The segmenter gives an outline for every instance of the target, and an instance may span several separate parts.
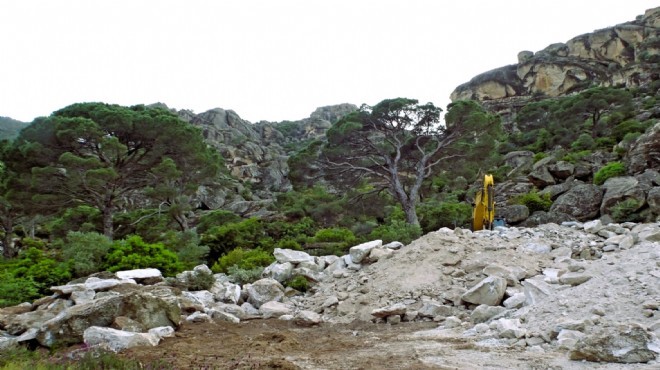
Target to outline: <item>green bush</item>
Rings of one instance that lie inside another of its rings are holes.
[[[15,277],[9,270],[0,270],[0,307],[14,306],[24,302],[31,302],[41,296],[38,285],[33,281],[31,277]]]
[[[301,292],[305,292],[307,291],[309,287],[309,283],[307,279],[303,276],[298,275],[293,277],[286,281],[284,285],[291,288],[295,289]]]
[[[246,250],[239,247],[220,257],[216,263],[212,267],[212,271],[217,273],[221,272],[224,273],[228,273],[230,268],[234,266],[244,270],[251,270],[258,267],[264,268],[276,260],[273,255],[261,249]]]
[[[379,226],[372,231],[369,236],[371,240],[380,239],[385,243],[390,243],[388,242],[398,241],[404,244],[408,244],[422,235],[422,230],[420,226],[409,224],[401,220],[393,220],[388,224]]]
[[[145,243],[140,236],[135,235],[123,240],[115,241],[106,256],[105,261],[105,265],[108,271],[114,272],[122,270],[126,270],[146,268],[158,268],[165,276],[171,276],[183,270],[183,267],[175,253],[169,250],[161,243]]]
[[[322,229],[316,232],[313,239],[317,242],[342,242],[347,244],[351,244],[355,242],[356,238],[352,231],[348,229],[344,228],[325,228],[327,229]]]
[[[525,205],[529,210],[530,214],[537,211],[549,211],[552,204],[552,201],[549,193],[541,195],[535,190],[531,191],[531,192],[517,196],[512,199],[512,203],[515,204]]]
[[[596,172],[593,180],[595,185],[602,185],[608,179],[613,177],[622,176],[626,175],[626,170],[624,165],[620,162],[612,162],[607,164]]]
[[[40,294],[49,294],[51,286],[66,284],[72,278],[68,264],[52,258],[43,251],[36,248],[30,248],[21,252],[13,270],[13,275],[18,278],[29,279],[33,281],[37,289]]]
[[[638,200],[632,198],[628,198],[615,204],[610,210],[612,218],[617,222],[638,222],[643,221],[643,217],[635,212],[642,206]]]
[[[576,151],[589,150],[593,149],[596,145],[596,143],[590,134],[582,133],[584,134],[580,134],[578,138],[571,145],[571,149],[572,149]]]
[[[198,270],[192,274],[188,275],[185,288],[191,291],[207,290],[210,289],[215,282],[215,278],[212,272],[205,270]]]
[[[593,153],[589,150],[583,150],[585,151],[574,152],[570,152],[565,155],[561,158],[564,161],[575,164],[576,163],[582,160]]]
[[[426,233],[437,230],[443,227],[447,227],[451,228],[469,225],[472,215],[472,208],[469,204],[453,200],[444,202],[436,201],[430,201],[419,205],[417,211],[418,216],[420,220],[420,224],[424,233]]]
[[[212,227],[206,234],[202,235],[202,244],[207,245],[210,249],[208,258],[210,262],[217,260],[221,255],[226,254],[237,248],[248,249],[254,249],[259,247],[270,248],[274,242],[268,238],[260,221],[256,218],[251,218],[237,223],[230,223],[218,226]]]
[[[113,243],[105,236],[96,232],[78,232],[72,231],[67,234],[65,239],[54,243],[61,247],[62,253],[64,259],[70,261],[72,271],[75,277],[83,277],[102,270],[104,259]]]
[[[184,232],[168,231],[163,237],[162,243],[170,250],[175,252],[184,270],[190,270],[196,266],[206,262],[206,257],[209,252],[209,247],[200,244],[200,239],[196,232],[192,230]]]
[[[234,266],[229,267],[227,273],[231,281],[237,284],[243,285],[248,283],[252,283],[260,279],[264,269],[263,267],[255,267],[251,269],[242,269],[236,265],[232,265]]]
[[[197,226],[197,233],[202,234],[214,227],[222,225],[229,223],[235,223],[241,221],[241,217],[232,212],[225,210],[214,210],[206,213],[200,217]]]

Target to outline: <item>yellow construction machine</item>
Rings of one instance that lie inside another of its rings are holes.
[[[477,192],[473,205],[473,231],[482,230],[492,230],[495,219],[494,185],[493,175],[484,175],[483,186],[481,190]]]

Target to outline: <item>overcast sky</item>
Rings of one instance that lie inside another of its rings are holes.
[[[555,42],[565,42],[575,36],[631,20],[658,5],[649,0],[453,0],[281,0],[202,1],[142,0],[0,0],[0,115],[28,122],[73,103],[95,101],[128,105],[162,102],[175,109],[191,109],[198,113],[217,107],[233,110],[251,122],[306,118],[316,107],[341,103],[374,104],[386,98],[407,97],[433,103],[445,109],[454,88],[482,72],[517,62],[517,52],[524,50],[538,51]]]

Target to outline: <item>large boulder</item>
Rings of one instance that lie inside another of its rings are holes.
[[[486,305],[495,306],[500,304],[505,294],[507,284],[506,279],[496,276],[489,276],[478,283],[461,296],[461,299],[466,302],[481,305]]]
[[[82,342],[84,330],[92,326],[108,327],[112,325],[116,317],[124,316],[136,321],[148,329],[163,326],[170,326],[177,327],[181,320],[181,311],[176,298],[172,290],[165,287],[160,287],[151,291],[136,291],[123,295],[112,295],[99,298],[86,304],[74,305],[41,325],[37,338],[41,345],[48,347],[56,345],[68,345]]]
[[[573,350],[568,353],[571,360],[585,360],[593,362],[636,363],[645,363],[656,359],[657,353],[649,349],[652,339],[651,334],[638,325],[625,325],[617,328],[607,327],[597,332],[586,336],[578,340]]]
[[[507,205],[509,206],[496,207],[496,213],[498,217],[504,218],[507,223],[514,224],[521,222],[528,218],[530,213],[528,207],[524,205]]]
[[[600,207],[600,211],[602,215],[607,214],[611,214],[612,208],[621,202],[630,199],[634,200],[638,206],[632,211],[635,211],[643,207],[646,201],[646,194],[644,189],[636,178],[628,176],[624,177],[616,177],[608,179],[603,186],[605,190]]]
[[[257,281],[252,284],[246,284],[244,287],[248,296],[248,302],[256,308],[258,308],[263,304],[270,301],[280,301],[284,296],[284,287],[276,280],[269,278],[265,278]]]
[[[626,168],[632,173],[640,173],[649,168],[660,168],[660,122],[658,122],[644,134],[640,136],[629,151],[626,157]]]
[[[100,346],[108,350],[116,352],[137,346],[155,346],[159,343],[160,338],[150,333],[139,333],[126,331],[103,327],[92,326],[86,329],[83,334],[84,343],[89,346]]]
[[[382,247],[382,240],[375,240],[369,242],[363,243],[359,245],[351,247],[349,251],[350,256],[353,263],[358,264],[362,262],[364,258],[368,256],[371,250],[375,248]]]
[[[580,221],[584,221],[595,218],[599,214],[603,193],[599,186],[592,184],[579,184],[572,188],[564,194],[560,195],[550,208],[550,212],[558,212],[570,215]]]
[[[305,252],[287,249],[275,248],[273,254],[276,260],[281,264],[287,263],[297,264],[303,262],[309,262],[314,263],[316,259]]]

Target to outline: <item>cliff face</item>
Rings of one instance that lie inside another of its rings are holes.
[[[634,21],[621,24],[578,36],[564,43],[553,44],[538,52],[523,51],[518,54],[518,63],[500,68],[478,75],[468,82],[457,87],[451,94],[451,101],[466,99],[478,100],[498,112],[505,110],[507,105],[521,105],[530,99],[537,97],[556,97],[597,85],[602,86],[619,86],[634,87],[646,84],[659,78],[660,48],[660,7],[648,10]]]
[[[207,143],[218,150],[221,154],[231,178],[226,179],[225,184],[216,188],[205,189],[199,194],[200,202],[210,209],[225,208],[243,215],[261,214],[274,198],[273,193],[290,191],[292,187],[288,177],[289,170],[287,162],[290,153],[295,150],[306,141],[323,138],[332,124],[344,115],[357,109],[356,105],[348,104],[337,105],[319,108],[311,114],[309,118],[297,121],[286,121],[277,123],[264,121],[254,124],[244,120],[234,111],[217,108],[198,114],[188,110],[182,110],[177,112],[182,119],[200,128]]]

